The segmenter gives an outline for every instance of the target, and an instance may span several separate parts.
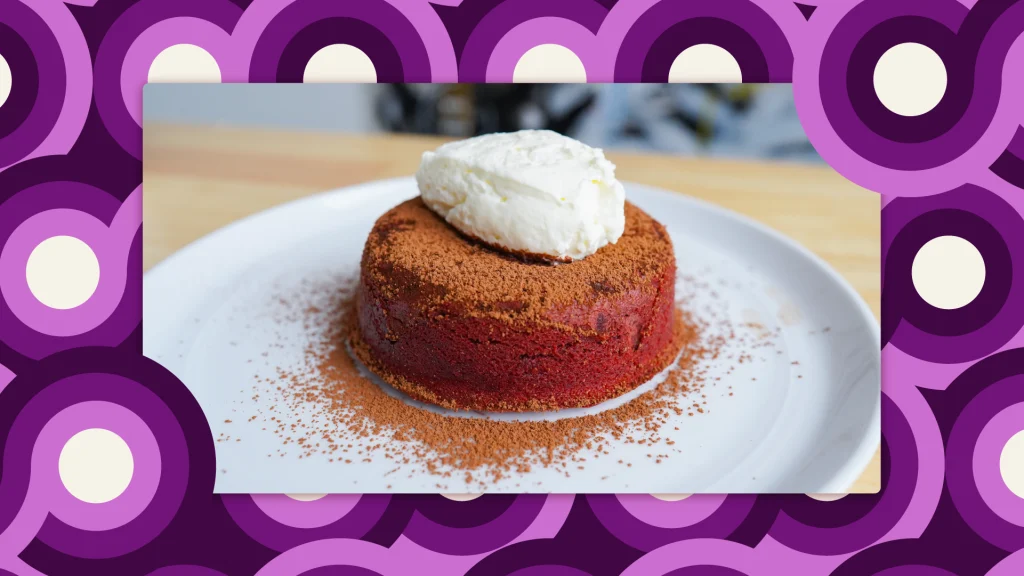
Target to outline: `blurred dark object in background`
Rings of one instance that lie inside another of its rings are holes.
[[[820,161],[800,127],[789,85],[725,84],[452,84],[385,84],[376,103],[377,121],[385,131],[462,137],[526,129],[547,129],[568,135],[595,146],[648,150],[680,154],[755,157]]]
[[[456,137],[466,137],[495,132],[506,132],[524,129],[547,129],[562,133],[569,133],[584,111],[592,107],[596,99],[595,93],[585,90],[567,110],[553,110],[548,106],[553,92],[564,88],[560,84],[464,84],[442,85],[418,84],[390,84],[378,104],[379,122],[388,130],[395,132],[446,135]]]

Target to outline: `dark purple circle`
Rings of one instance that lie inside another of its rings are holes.
[[[93,329],[78,335],[65,337],[51,336],[37,332],[18,321],[4,300],[0,298],[0,315],[6,320],[0,327],[0,339],[21,354],[33,359],[40,359],[60,351],[70,350],[86,346],[115,346],[120,344],[133,333],[140,323],[142,304],[142,236],[140,228],[133,237],[127,260],[127,272],[124,292],[117,306],[105,320]]]
[[[354,46],[364,52],[373,63],[378,82],[401,82],[404,78],[401,56],[395,46],[380,30],[358,19],[341,17],[332,17],[317,21],[304,28],[292,38],[282,52],[279,60],[276,81],[280,83],[302,83],[305,69],[311,57],[319,50],[328,45],[343,43]],[[338,102],[339,106],[344,106],[345,102]]]
[[[873,510],[879,501],[879,494],[850,494],[840,499],[828,502],[821,501],[802,495],[784,498],[780,498],[780,509],[794,520],[805,525],[823,528],[836,528],[858,522]],[[885,486],[889,483],[892,472],[891,452],[884,441],[881,447],[880,469],[880,485]]]
[[[58,351],[89,345],[117,345],[137,326],[141,315],[141,234],[136,233],[128,257],[129,271],[121,303],[105,321],[89,332],[69,337],[55,337],[39,333],[24,325],[12,312],[4,300],[0,297],[0,314],[5,320],[0,326],[0,339],[19,354],[36,360]],[[120,207],[120,202],[104,191],[83,183],[69,180],[44,182],[30,186],[22,190],[11,190],[12,194],[0,193],[0,200],[4,201],[0,208],[0,243],[4,243],[21,223],[38,213],[54,209],[64,208],[82,211],[109,225]],[[29,162],[48,162],[44,158]],[[7,172],[0,174],[1,183]]]
[[[162,0],[142,0],[125,9],[106,32],[96,52],[94,67],[94,91],[95,105],[106,129],[118,144],[133,157],[142,159],[142,128],[131,115],[125,105],[121,84],[122,67],[131,45],[143,32],[155,24],[175,17],[192,17],[206,20],[228,33],[232,30],[241,14],[241,9],[226,0],[178,0],[174,2],[166,2]]]
[[[770,77],[768,63],[764,54],[754,38],[742,28],[723,18],[695,17],[675,24],[658,37],[651,46],[643,62],[641,82],[667,82],[669,78],[669,71],[676,57],[687,48],[695,45],[708,43],[716,45],[728,51],[736,60],[739,65],[743,82],[768,82]]]
[[[1002,71],[1005,58],[1024,21],[1024,4],[1010,5],[998,2],[980,2],[968,13],[968,9],[955,0],[936,0],[926,3],[909,0],[865,0],[852,8],[832,30],[820,56],[818,85],[822,106],[829,123],[848,148],[865,160],[893,170],[926,170],[946,163],[960,156],[978,141],[988,128],[995,113],[1002,87]],[[958,57],[973,64],[974,82],[969,104],[959,120],[940,136],[923,142],[907,143],[890,140],[874,132],[860,120],[851,105],[847,74],[851,54],[866,33],[881,22],[906,15],[922,15],[935,20],[951,30],[957,30]]]
[[[485,524],[476,526],[472,531],[461,528],[453,528],[433,521],[418,512],[414,512],[407,525],[403,535],[419,545],[433,551],[451,555],[473,555],[492,551],[512,541],[530,526],[544,507],[547,496],[525,494],[516,496],[511,505],[497,518]]]
[[[112,348],[99,347],[75,349],[55,354],[39,362],[31,372],[17,377],[3,391],[4,402],[0,402],[0,445],[6,446],[2,466],[5,488],[22,486],[21,469],[26,474],[34,440],[45,423],[66,406],[93,400],[107,401],[127,407],[146,422],[161,448],[161,476],[157,490],[144,512],[124,526],[100,532],[78,530],[49,515],[38,533],[39,540],[54,550],[83,558],[107,558],[124,554],[146,545],[167,526],[184,501],[210,497],[213,474],[213,441],[204,417],[193,397],[175,377],[155,363],[136,354]],[[9,512],[3,504],[11,503],[16,511],[24,497],[11,498],[6,492],[0,499],[0,526],[8,522]],[[193,426],[182,428],[180,422],[193,422]]]
[[[1008,149],[1002,153],[990,167],[990,169],[996,176],[1013,185],[1024,190],[1024,157],[1016,155]]]
[[[889,203],[882,211],[882,345],[891,343],[904,352],[920,359],[941,364],[960,363],[980,358],[997,350],[1019,332],[1024,323],[1024,293],[1011,287],[1024,284],[1024,265],[1015,261],[1015,255],[1024,250],[1024,218],[1005,200],[985,189],[967,184],[946,193],[916,198],[899,198]],[[928,241],[953,230],[973,241],[986,260],[986,281],[981,293],[967,306],[968,312],[936,309],[924,302],[914,288],[910,272],[918,250]],[[937,212],[937,216],[927,217],[929,212]],[[928,331],[918,325],[928,327],[938,334]],[[977,326],[981,317],[987,321]],[[903,322],[904,316],[914,321]]]
[[[747,576],[744,573],[732,568],[722,566],[702,565],[697,565],[676,569],[663,576]]]
[[[161,568],[149,573],[148,576],[224,576],[224,574],[214,569],[196,565],[177,565],[175,566],[168,566]]]
[[[718,0],[714,2],[676,2],[664,1],[654,4],[635,21],[623,39],[616,56],[614,74],[615,82],[639,82],[643,73],[643,65],[655,41],[662,37],[661,31],[678,23],[695,18],[714,18],[730,22],[754,39],[767,64],[768,71],[766,81],[775,82],[790,82],[792,77],[793,57],[789,42],[776,22],[758,6],[748,0]],[[724,39],[716,39],[710,43],[719,44]]]
[[[960,514],[976,533],[990,543],[1010,553],[1024,548],[1024,526],[1019,526],[1004,519],[990,509],[979,492],[974,476],[973,455],[978,438],[987,423],[998,413],[1010,405],[1024,404],[1024,364],[1018,368],[1021,374],[988,384],[976,397],[963,408],[950,430],[946,448],[946,479],[949,492],[956,507]]]
[[[322,566],[301,573],[300,576],[380,576],[380,573],[374,571],[363,567],[353,566]]]
[[[339,519],[329,524],[314,528],[298,528],[279,523],[262,511],[250,495],[238,494],[228,494],[219,496],[227,511],[238,527],[256,541],[269,548],[281,552],[300,545],[318,540],[340,538],[361,538],[371,530],[384,513],[391,497],[384,495],[363,495],[351,510]]]
[[[470,528],[489,523],[501,517],[516,501],[517,495],[511,494],[490,494],[482,496],[471,501],[471,505],[467,502],[454,501],[439,495],[412,495],[408,496],[417,513],[436,524],[452,528]]]
[[[591,576],[590,574],[577,568],[562,565],[546,564],[541,565],[536,565],[522,568],[508,574],[508,576]]]
[[[882,451],[889,451],[890,471],[878,495],[863,495],[864,499],[873,503],[872,509],[844,526],[820,527],[816,522],[808,524],[797,520],[783,509],[768,533],[783,545],[803,553],[819,555],[833,555],[850,553],[871,545],[887,533],[899,522],[912,500],[920,470],[916,444],[911,426],[895,403],[882,393]],[[821,515],[826,515],[831,502],[820,502]]]
[[[356,18],[352,13],[372,14],[388,28],[380,30],[381,34],[388,39],[401,58],[405,82],[431,81],[431,69],[426,48],[417,30],[402,12],[384,0],[363,0],[358,3],[321,3],[309,0],[298,0],[283,9],[267,24],[254,47],[249,66],[249,82],[274,82],[278,77],[282,55],[288,45],[301,30],[320,20],[334,18]],[[368,21],[368,25],[376,27]],[[390,74],[393,70],[385,70]]]
[[[874,132],[893,141],[908,143],[919,143],[937,138],[953,127],[967,110],[973,89],[972,63],[964,57],[955,33],[937,20],[915,16],[903,16],[884,21],[867,32],[854,48],[849,60],[846,80],[852,106],[859,119]],[[931,110],[918,116],[902,116],[891,111],[882,103],[874,89],[874,70],[881,56],[893,46],[908,42],[922,44],[934,50],[944,63],[947,75],[947,88],[940,102]]]
[[[831,576],[957,576],[957,574],[943,567],[948,564],[945,559],[951,551],[956,554],[965,554],[958,549],[960,544],[949,546],[950,550],[931,542],[907,539],[888,542],[868,547],[858,552],[847,559],[831,573]]]
[[[0,141],[0,167],[15,163],[38,147],[47,137],[59,118],[66,91],[66,71],[61,47],[47,24],[32,10],[24,4],[15,0],[0,0],[0,22],[14,30],[31,49],[37,72],[37,91],[31,111],[17,127]],[[12,88],[17,79],[12,77]],[[12,76],[15,71],[12,65]]]
[[[62,390],[53,390],[53,394],[62,395],[61,402],[76,403],[93,400],[105,401],[124,406],[139,416],[151,430],[160,449],[161,470],[159,483],[152,499],[143,512],[127,523],[111,530],[99,531],[84,530],[68,525],[50,514],[40,529],[37,538],[47,545],[63,553],[83,558],[108,558],[122,555],[142,547],[158,536],[174,517],[183,499],[189,472],[187,442],[173,412],[154,393],[137,383],[125,380],[113,380],[109,374],[89,373],[69,377],[66,381],[74,384],[62,385],[61,381],[52,387],[62,386]]]
[[[741,526],[753,507],[757,497],[752,495],[728,495],[710,516],[691,525],[677,528],[664,528],[651,525],[633,516],[619,501],[615,495],[586,495],[586,501],[602,525],[615,536],[628,545],[642,551],[648,551],[676,541],[695,538],[711,538],[724,539]]]
[[[8,136],[29,117],[37,98],[39,85],[39,71],[30,46],[12,28],[0,22],[0,53],[11,70],[12,83],[6,100],[0,108],[0,140]]]
[[[473,28],[460,54],[458,77],[461,82],[484,82],[489,61],[496,46],[515,27],[525,22],[543,17],[561,18],[575,22],[596,34],[608,13],[608,9],[593,0],[508,0],[497,5],[484,16]],[[464,11],[470,8],[459,7]]]
[[[901,319],[928,333],[943,336],[961,336],[976,331],[992,321],[1004,306],[1010,296],[1013,264],[1009,249],[999,232],[986,220],[973,213],[958,209],[951,208],[931,211],[923,214],[904,226],[894,240],[890,250],[901,257],[889,258],[887,276],[892,281],[887,304],[892,315],[898,313]],[[913,258],[926,243],[936,238],[948,235],[960,237],[977,247],[984,260],[986,271],[984,285],[976,298],[963,307],[950,310],[936,308],[923,299],[914,286],[912,275]]]

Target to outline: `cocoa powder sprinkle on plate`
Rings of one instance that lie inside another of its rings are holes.
[[[512,474],[528,473],[536,466],[555,467],[566,472],[585,469],[586,456],[608,454],[602,446],[610,440],[656,447],[676,444],[661,435],[661,429],[679,415],[706,412],[696,403],[688,410],[682,409],[708,386],[714,386],[720,377],[710,375],[710,364],[731,341],[738,341],[746,348],[774,345],[763,330],[749,336],[740,333],[721,312],[704,309],[699,316],[686,308],[693,292],[709,287],[705,280],[683,277],[682,282],[692,293],[677,297],[674,349],[679,350],[678,359],[662,383],[624,404],[596,414],[545,421],[514,421],[459,417],[422,409],[386,392],[376,380],[364,372],[351,355],[348,344],[353,330],[357,330],[354,311],[355,278],[332,279],[326,282],[302,281],[302,294],[280,299],[282,324],[300,322],[312,335],[305,350],[306,365],[276,368],[276,397],[263,403],[273,405],[246,419],[259,419],[281,439],[282,445],[295,448],[303,458],[322,457],[341,466],[384,458],[398,465],[390,471],[419,469],[440,478],[457,477],[483,488]],[[267,378],[257,378],[257,391],[267,391]],[[754,360],[752,356],[743,355],[739,362]],[[657,463],[670,456],[659,453]]]

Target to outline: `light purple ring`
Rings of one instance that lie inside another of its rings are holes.
[[[587,83],[608,82],[612,80],[611,70],[603,53],[597,45],[597,40],[593,33],[582,25],[569,19],[553,17],[541,17],[521,23],[508,32],[495,46],[487,64],[486,75],[486,82],[493,83],[512,82],[514,70],[520,59],[530,49],[543,44],[557,44],[569,49],[579,57],[585,69]]]
[[[149,504],[156,492],[161,474],[160,448],[152,432],[138,416],[123,406],[103,401],[88,401],[66,408],[56,415],[41,432],[36,442],[33,454],[33,472],[29,492],[36,497],[45,497],[49,512],[64,523],[81,530],[102,531],[114,529],[135,519]],[[134,464],[131,481],[121,494],[109,502],[94,504],[78,500],[63,485],[57,466],[61,450],[70,438],[81,431],[93,428],[102,428],[117,434],[130,448]]]
[[[27,326],[39,332],[53,336],[72,336],[88,332],[106,320],[116,308],[124,293],[127,273],[127,258],[133,238],[141,221],[141,193],[138,187],[125,201],[114,218],[109,228],[91,215],[71,209],[54,209],[39,213],[27,219],[13,231],[0,253],[0,287],[6,302],[16,316]],[[95,291],[87,301],[75,308],[64,310],[53,309],[39,302],[29,288],[26,276],[27,261],[33,250],[46,239],[63,235],[75,237],[88,245],[96,255],[100,269],[100,279]]]
[[[751,576],[771,573],[764,570],[765,566],[771,564],[763,559],[755,556],[754,550],[742,544],[727,540],[709,539],[692,539],[674,542],[653,550],[641,557],[623,571],[622,576],[646,576],[656,574],[665,574],[680,568],[706,565],[728,567]]]
[[[973,472],[978,491],[983,500],[994,513],[1011,523],[1024,526],[1024,499],[1013,493],[1002,478],[1000,470],[1000,459],[1003,448],[1009,439],[1017,433],[1024,431],[1024,403],[1010,406],[997,414],[986,424],[977,438],[973,459]]]
[[[403,2],[399,0],[384,0],[401,12],[415,29],[420,32],[420,38],[425,48],[431,70],[431,82],[454,82],[458,80],[458,70],[454,50],[450,38],[439,17],[428,2]],[[232,33],[236,52],[250,58],[263,32],[271,21],[283,10],[292,4],[293,0],[255,0],[242,14]]]
[[[50,132],[39,146],[21,160],[42,156],[67,153],[78,138],[84,126],[92,100],[93,84],[90,51],[78,23],[68,9],[63,3],[49,0],[20,0],[32,10],[48,25],[61,49],[62,56],[65,63],[65,93],[59,117]]]
[[[253,501],[267,516],[280,523],[295,528],[316,528],[330,524],[339,520],[351,511],[360,500],[361,495],[355,494],[340,494],[328,495],[314,501],[307,502],[299,501],[282,494],[255,494],[251,496]]]
[[[694,525],[710,517],[722,504],[726,500],[726,495],[694,495],[682,500],[672,502],[660,500],[650,495],[638,494],[616,495],[620,504],[633,516],[646,524],[667,529],[675,529]]]
[[[294,576],[313,569],[325,566],[355,566],[370,569],[382,574],[407,574],[406,570],[421,570],[424,566],[404,566],[405,571],[397,569],[402,563],[394,559],[388,549],[371,542],[351,539],[324,539],[295,547],[278,555],[257,572],[257,576]]]
[[[148,82],[148,72],[155,58],[168,47],[179,44],[192,44],[204,49],[216,60],[220,71],[222,81],[245,81],[245,67],[238,65],[229,35],[218,26],[204,19],[189,17],[177,17],[159,22],[148,28],[133,41],[126,54],[121,69],[120,79],[121,91],[126,109],[133,119],[141,126],[143,121],[142,114],[142,87]]]

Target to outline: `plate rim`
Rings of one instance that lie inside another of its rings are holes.
[[[860,319],[869,327],[874,344],[873,353],[881,376],[881,331],[879,323],[870,307],[848,281],[821,257],[805,246],[781,232],[753,218],[703,199],[690,196],[684,192],[630,181],[622,181],[628,195],[629,189],[642,189],[645,193],[669,197],[676,201],[695,205],[766,235],[810,262],[816,268],[823,271],[829,280],[839,288],[847,299],[852,301]],[[145,307],[146,284],[151,284],[178,261],[184,259],[251,221],[267,217],[274,212],[292,209],[304,204],[313,204],[333,196],[351,197],[372,188],[405,184],[415,189],[414,176],[399,176],[358,183],[314,193],[269,207],[224,225],[186,244],[143,273],[143,311]],[[880,376],[878,392],[874,401],[869,425],[865,427],[846,461],[831,474],[816,493],[827,494],[846,494],[863,473],[881,444],[881,397],[884,387]]]

